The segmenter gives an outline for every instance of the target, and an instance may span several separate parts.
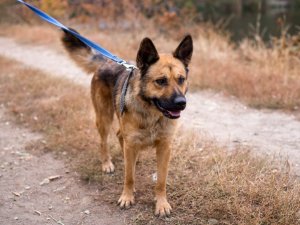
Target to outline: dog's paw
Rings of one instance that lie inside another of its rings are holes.
[[[166,199],[159,199],[158,201],[157,199],[155,211],[155,215],[161,217],[169,216],[171,212],[172,209],[170,205]]]
[[[106,173],[113,173],[114,171],[114,167],[113,163],[109,160],[110,161],[103,162],[102,165],[102,171]]]
[[[125,194],[123,193],[119,199],[118,201],[118,205],[119,205],[121,209],[125,209],[123,208],[127,209],[131,207],[134,203],[134,198],[133,194]]]

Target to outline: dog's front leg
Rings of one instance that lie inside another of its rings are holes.
[[[156,204],[155,215],[160,216],[166,216],[170,215],[171,209],[171,207],[167,200],[166,191],[166,182],[168,170],[168,166],[171,152],[170,145],[168,138],[163,139],[165,140],[161,139],[156,142],[156,146],[157,166],[157,183],[155,188],[156,200]]]
[[[135,169],[136,161],[138,153],[138,148],[135,146],[125,141],[124,144],[123,148],[124,152],[125,172],[125,177],[123,191],[121,196],[118,202],[121,208],[128,208],[132,205],[134,204],[134,184],[135,178],[134,180],[135,173]]]

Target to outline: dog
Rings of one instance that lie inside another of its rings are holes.
[[[159,54],[151,39],[146,37],[141,42],[137,53],[136,62],[137,69],[130,72],[124,66],[108,60],[98,53],[93,52],[91,48],[69,33],[63,32],[62,43],[72,59],[88,73],[94,73],[91,84],[91,96],[96,116],[96,124],[100,137],[100,150],[102,166],[102,170],[107,173],[114,173],[114,168],[107,144],[108,136],[115,113],[119,122],[119,130],[117,134],[124,155],[125,173],[123,190],[118,202],[120,208],[128,208],[134,204],[134,198],[135,168],[138,155],[141,150],[150,147],[156,148],[157,166],[157,182],[155,188],[155,198],[156,202],[155,215],[162,216],[170,216],[171,207],[167,200],[166,189],[166,182],[171,151],[171,144],[177,120],[180,116],[181,111],[185,109],[186,105],[185,95],[188,89],[188,66],[191,60],[193,51],[193,41],[191,35],[186,35],[172,54]]]

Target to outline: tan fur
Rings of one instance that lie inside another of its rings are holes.
[[[129,73],[121,66],[116,64],[104,62],[100,62],[101,66],[96,71],[93,77],[91,87],[91,94],[96,116],[96,124],[101,138],[100,153],[103,171],[109,173],[115,171],[107,145],[107,139],[115,112],[119,121],[120,129],[117,135],[124,154],[125,170],[124,185],[122,194],[118,202],[121,208],[127,208],[134,203],[135,166],[139,152],[148,147],[153,147],[156,149],[157,163],[157,183],[155,188],[156,202],[155,214],[162,216],[170,215],[171,207],[167,200],[166,193],[166,181],[171,151],[171,143],[176,125],[176,121],[165,117],[151,102],[144,99],[144,96],[160,99],[161,98],[169,98],[176,93],[186,93],[187,89],[187,81],[183,84],[178,84],[178,78],[187,76],[184,63],[170,54],[160,54],[158,60],[149,67],[146,76],[142,77],[143,76],[139,70],[135,70],[133,75],[130,80],[125,99],[126,110],[122,115],[120,111],[120,97],[123,84],[125,79]],[[86,58],[92,57],[85,54],[92,54],[87,48],[83,49],[69,42],[70,36],[67,41],[63,39],[64,43],[72,58],[89,72],[96,68],[96,65],[86,64]],[[167,87],[163,87],[154,82],[162,76],[167,78],[169,83]],[[141,89],[143,88],[143,97],[141,94]]]
[[[169,97],[173,94],[174,90],[180,92],[185,93],[187,88],[187,84],[186,82],[183,86],[178,85],[177,80],[178,79],[180,75],[186,78],[186,73],[184,68],[182,64],[179,60],[174,58],[172,55],[168,54],[160,54],[160,60],[152,66],[150,67],[149,72],[149,76],[151,80],[148,84],[147,91],[150,91],[144,94],[146,94],[158,97],[164,97],[168,98]],[[164,76],[168,78],[170,82],[170,84],[167,88],[163,88],[163,89],[157,85],[157,84],[153,81],[163,76]]]

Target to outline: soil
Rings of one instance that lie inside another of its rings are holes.
[[[97,188],[81,183],[77,175],[69,171],[62,161],[48,153],[37,156],[33,155],[25,149],[29,142],[43,137],[39,134],[34,134],[29,131],[10,123],[5,114],[3,106],[0,110],[0,153],[1,157],[0,166],[0,221],[5,224],[124,224],[124,217],[115,214],[104,204],[93,199],[93,193],[97,193]],[[298,175],[300,174],[300,123],[294,115],[282,113],[277,111],[259,110],[249,108],[231,97],[226,97],[221,94],[208,91],[203,91],[195,93],[189,93],[188,98],[188,106],[181,117],[181,126],[193,129],[197,132],[214,139],[219,143],[232,147],[237,144],[247,145],[256,150],[257,153],[266,153],[272,155],[280,155],[284,157],[288,157]],[[91,77],[88,76],[69,59],[63,51],[52,50],[44,46],[35,46],[19,44],[8,38],[0,37],[0,54],[18,61],[32,68],[43,70],[51,75],[70,79],[88,88]],[[39,185],[46,177],[60,174],[61,178],[44,185]]]
[[[194,93],[189,95],[187,111],[184,111],[182,123],[192,127],[203,134],[213,138],[219,143],[222,143],[232,148],[236,145],[248,146],[260,154],[265,154],[276,157],[279,157],[284,160],[288,159],[299,176],[300,172],[300,122],[295,115],[283,113],[283,112],[268,110],[259,110],[247,107],[238,101],[233,97],[226,97],[222,94],[209,91]]]
[[[98,198],[96,202],[93,196],[97,196],[98,189],[94,186],[90,186],[86,184],[82,184],[77,174],[69,170],[64,164],[62,160],[58,160],[50,153],[38,155],[31,154],[32,149],[26,150],[26,146],[42,137],[41,135],[32,133],[28,130],[19,127],[9,121],[3,106],[0,110],[0,154],[1,158],[0,167],[0,218],[1,224],[17,225],[22,224],[26,225],[57,224],[66,224],[112,225],[125,224],[125,220],[123,216],[114,212]],[[51,181],[46,180],[52,176],[59,176],[58,178]]]

